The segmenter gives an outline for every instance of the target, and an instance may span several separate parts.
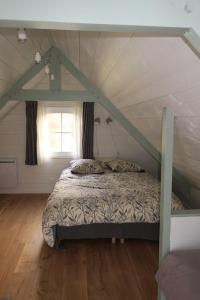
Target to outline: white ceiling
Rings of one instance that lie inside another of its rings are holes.
[[[66,55],[92,82],[96,84],[113,103],[144,135],[156,148],[160,150],[161,132],[161,114],[163,106],[170,106],[176,114],[175,125],[175,143],[174,164],[182,173],[200,187],[200,60],[185,43],[180,37],[140,37],[130,33],[83,32],[61,31],[27,30],[28,38],[26,44],[21,44],[17,41],[16,30],[12,29],[0,29],[0,94],[4,93],[20,75],[24,73],[33,62],[34,53],[38,50],[43,53],[53,44],[63,50]],[[48,88],[48,78],[42,70],[25,88]],[[82,88],[67,71],[62,70],[62,87],[66,89],[78,89]]]

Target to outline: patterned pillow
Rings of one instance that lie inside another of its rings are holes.
[[[144,172],[144,169],[142,168],[137,164],[133,161],[128,160],[116,159],[108,162],[107,163],[108,166],[112,171],[117,172]]]
[[[100,164],[103,169],[108,169],[108,167],[107,162],[109,161],[103,160],[98,160],[96,161]]]
[[[104,171],[102,167],[98,162],[98,161],[91,159],[80,159],[78,160],[74,160],[70,162],[71,166],[71,172],[77,174],[97,174],[104,173]]]

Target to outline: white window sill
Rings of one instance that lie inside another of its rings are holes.
[[[53,153],[51,154],[50,155],[50,159],[73,159],[74,157],[72,154],[66,153],[67,154],[63,153]]]

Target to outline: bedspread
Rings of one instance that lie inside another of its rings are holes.
[[[71,173],[70,169],[64,169],[59,179],[56,183],[54,189],[49,198],[45,209],[43,213],[43,217],[42,228],[45,241],[53,248],[54,244],[53,225],[71,226],[96,223],[123,223],[142,222],[155,223],[159,222],[160,185],[160,182],[147,173],[138,173],[134,172],[120,173],[106,172],[105,174],[97,175],[93,174],[87,175],[76,175]],[[172,197],[172,210],[184,208],[180,200],[174,195]]]

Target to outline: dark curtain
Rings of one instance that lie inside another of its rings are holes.
[[[25,164],[28,165],[37,165],[37,109],[38,105],[37,101],[27,101],[26,104],[26,155]]]
[[[93,149],[94,129],[94,103],[92,102],[84,102],[83,105],[83,127],[82,144],[83,158],[86,159],[93,159],[94,157],[93,153]]]

